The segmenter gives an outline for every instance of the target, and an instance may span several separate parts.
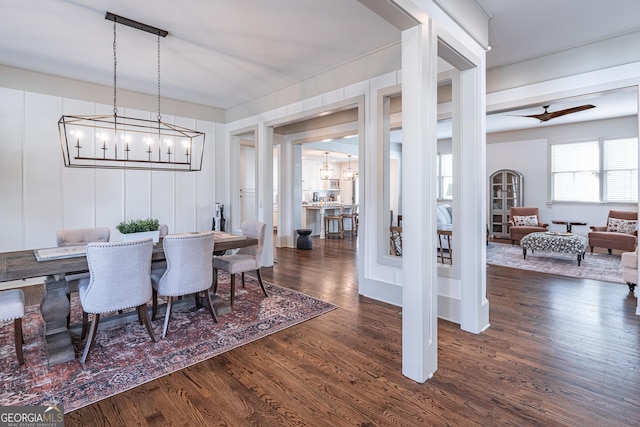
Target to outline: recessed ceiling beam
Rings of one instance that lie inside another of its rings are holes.
[[[136,21],[114,14],[110,12],[106,12],[105,19],[134,28],[140,30],[148,32],[162,37],[166,37],[168,35],[168,31],[164,30]]]

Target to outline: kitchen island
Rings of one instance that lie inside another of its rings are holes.
[[[324,203],[315,202],[311,203],[303,203],[302,208],[302,228],[312,229],[311,236],[319,236],[321,240],[325,238],[324,221],[325,214],[339,214],[341,209],[351,207],[351,205],[344,205],[343,203],[335,202],[328,202]]]

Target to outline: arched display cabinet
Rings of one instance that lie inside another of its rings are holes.
[[[509,238],[509,231],[508,227],[509,215],[511,207],[519,207],[523,206],[523,175],[516,171],[504,169],[495,172],[490,176],[489,183],[489,228],[490,232],[494,237],[505,238]]]

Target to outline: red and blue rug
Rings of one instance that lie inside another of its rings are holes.
[[[255,278],[246,276],[246,288],[237,286],[233,309],[228,312],[222,310],[216,325],[205,308],[196,310],[193,297],[188,297],[182,308],[174,307],[166,339],[160,338],[164,319],[164,309],[160,310],[153,324],[158,343],[151,342],[144,326],[136,321],[98,331],[95,344],[84,367],[77,359],[50,367],[47,360],[43,330],[43,322],[38,306],[27,307],[23,320],[25,365],[18,366],[13,343],[13,321],[0,324],[0,406],[29,405],[63,405],[65,412],[69,412],[171,373],[336,309],[334,305],[272,283],[264,281],[269,297],[265,298]],[[218,286],[218,295],[223,297],[228,305],[229,291],[229,278],[221,273]],[[72,302],[73,322],[80,322],[80,303],[74,298]],[[74,335],[73,340],[77,356],[81,354],[85,341]]]

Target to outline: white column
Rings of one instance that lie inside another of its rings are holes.
[[[454,164],[455,197],[456,201],[454,215],[454,231],[460,235],[458,251],[461,269],[461,329],[475,333],[480,333],[489,326],[489,302],[486,297],[486,211],[487,195],[486,170],[486,141],[484,83],[484,66],[477,66],[460,72],[459,86],[454,93],[454,111],[453,126],[454,138],[459,146],[457,164]]]
[[[436,130],[437,112],[437,42],[430,20],[429,24],[418,25],[402,32],[402,100],[403,122],[402,184],[403,192],[403,263],[404,275],[403,291],[403,327],[402,370],[404,375],[418,382],[423,382],[432,377],[437,368],[437,272],[435,240],[436,232],[436,167],[437,145]]]

